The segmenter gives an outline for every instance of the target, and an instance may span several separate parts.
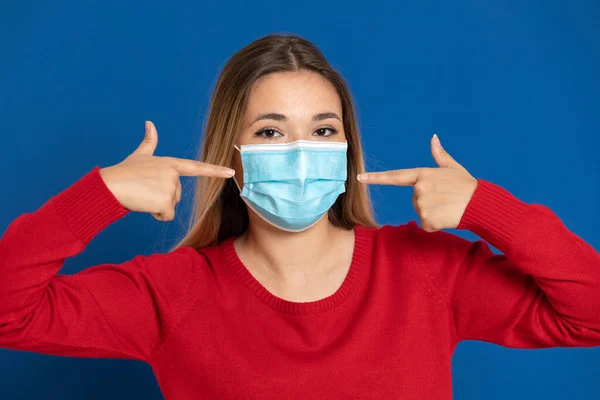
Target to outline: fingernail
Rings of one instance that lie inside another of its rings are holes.
[[[149,121],[145,121],[145,130],[148,131],[149,129]]]
[[[226,175],[230,177],[234,176],[235,172],[235,170],[231,169],[227,169],[224,171],[225,175]]]
[[[436,135],[438,134],[434,134],[433,136],[434,140],[434,144],[438,146],[439,147],[441,147],[441,144],[438,136]]]
[[[369,176],[364,174],[360,174],[356,176],[359,181],[367,181],[369,178]]]

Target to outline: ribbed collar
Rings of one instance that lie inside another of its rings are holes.
[[[342,284],[335,293],[327,297],[311,302],[296,302],[283,299],[271,293],[253,276],[239,258],[234,246],[234,236],[222,242],[221,246],[226,264],[225,269],[230,268],[246,287],[263,302],[273,308],[284,313],[299,315],[316,314],[332,309],[342,302],[362,285],[366,284],[369,274],[367,254],[368,246],[369,228],[362,226],[354,227],[355,237],[352,261],[348,272]]]

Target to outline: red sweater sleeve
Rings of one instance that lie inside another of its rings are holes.
[[[168,327],[174,325],[182,312],[194,273],[189,252],[191,248],[181,248],[171,253],[136,257],[123,263],[95,265],[72,275],[57,274],[66,259],[81,252],[94,236],[110,224],[128,213],[108,189],[99,173],[100,168],[96,167],[71,186],[48,201],[37,210],[20,216],[10,224],[0,241],[0,347],[64,356],[136,359],[148,361],[154,348],[159,345]]]
[[[465,211],[457,229],[468,229],[485,240],[469,241],[445,231],[429,233],[412,223],[414,242],[417,247],[417,264],[424,272],[436,294],[449,311],[449,325],[456,340],[476,339],[516,348],[579,347],[600,345],[600,255],[592,247],[566,228],[558,217],[544,205],[524,203],[499,186],[480,179],[476,190]],[[485,241],[496,247],[504,254],[494,254]]]

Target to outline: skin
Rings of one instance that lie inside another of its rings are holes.
[[[280,230],[267,223],[249,208],[249,230],[234,242],[238,255],[253,276],[273,294],[290,301],[314,301],[331,295],[340,287],[350,267],[354,244],[354,232],[341,229],[332,225],[325,214],[314,226],[302,232],[292,233]],[[241,130],[236,145],[267,143],[285,143],[301,140],[336,142],[346,142],[341,103],[336,91],[332,85],[318,74],[308,71],[271,73],[256,82],[251,91]],[[238,186],[243,187],[243,172],[240,154],[236,150],[233,165]],[[270,118],[254,122],[258,116],[268,113],[283,114],[287,120],[281,121]],[[320,113],[335,113],[340,119],[331,117],[318,121],[312,121],[313,116]]]

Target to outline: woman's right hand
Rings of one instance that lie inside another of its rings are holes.
[[[234,170],[226,167],[206,163],[194,160],[166,157],[152,156],[158,144],[158,135],[154,124],[150,121],[146,121],[146,132],[143,140],[137,149],[122,162],[113,166],[100,169],[100,173],[107,186],[121,204],[129,210],[134,211],[151,213],[154,218],[161,221],[170,221],[174,219],[175,213],[175,207],[181,198],[181,188],[180,176],[208,176],[226,178],[234,176]]]

